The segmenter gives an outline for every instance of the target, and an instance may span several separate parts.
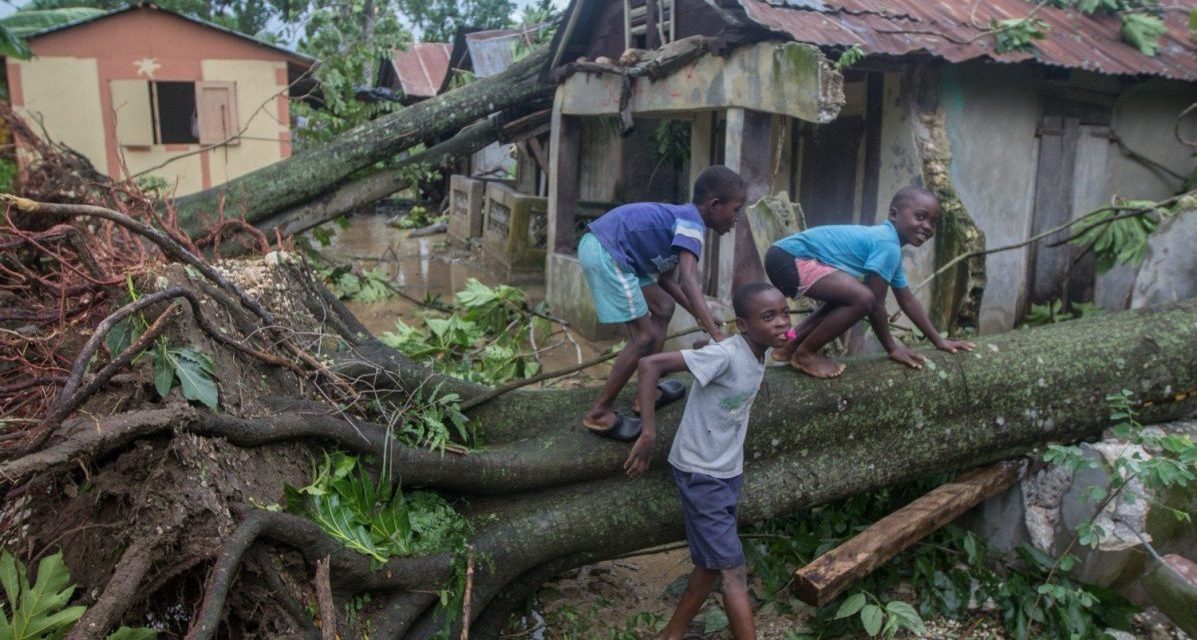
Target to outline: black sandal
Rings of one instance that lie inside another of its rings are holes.
[[[630,442],[636,440],[640,435],[642,428],[642,419],[631,416],[626,416],[616,412],[616,422],[610,427],[602,430],[587,428],[593,433],[600,436],[624,442]]]
[[[684,383],[678,380],[670,379],[666,379],[658,382],[657,388],[661,390],[661,394],[655,402],[654,406],[657,410],[666,405],[681,399],[685,396],[686,391],[686,387]]]

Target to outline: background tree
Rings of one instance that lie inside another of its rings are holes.
[[[299,45],[300,51],[319,60],[313,73],[320,85],[320,104],[316,107],[307,102],[297,101],[293,103],[296,114],[305,120],[298,136],[301,142],[323,141],[379,115],[402,108],[398,102],[358,100],[357,89],[374,86],[380,61],[388,59],[394,49],[405,47],[411,42],[411,35],[401,24],[399,18],[400,5],[396,0],[346,0],[339,4],[313,3],[303,11],[304,36]]]
[[[452,42],[458,30],[463,27],[485,29],[505,28],[510,25],[512,15],[516,7],[513,0],[464,0],[460,2],[453,0],[398,0],[401,9],[423,42]]]
[[[298,12],[291,11],[294,4],[286,0],[164,0],[154,3],[159,7],[211,22],[239,32],[273,41],[279,35],[270,30],[271,25],[289,22],[298,17]],[[109,10],[119,9],[130,4],[124,0],[33,0],[21,8],[21,12],[78,7],[88,7]]]

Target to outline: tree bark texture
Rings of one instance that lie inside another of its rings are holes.
[[[1135,391],[1144,402],[1143,418],[1150,422],[1192,414],[1197,405],[1197,304],[1156,312],[1129,312],[985,339],[973,354],[926,353],[930,364],[918,372],[881,359],[852,362],[845,377],[828,381],[808,379],[782,367],[769,370],[753,409],[746,448],[745,483],[740,505],[741,521],[752,522],[942,471],[968,468],[1018,455],[1046,441],[1069,441],[1098,432],[1108,424],[1105,395],[1126,387]],[[597,440],[577,423],[591,391],[525,392],[497,402],[477,415],[498,441],[489,451],[542,450],[557,461],[543,469],[516,471],[523,463],[522,455],[482,473],[474,487],[507,486],[509,491],[526,491],[498,502],[480,502],[477,522],[494,522],[480,530],[474,542],[477,552],[504,560],[479,569],[473,610],[484,613],[486,603],[523,572],[568,556],[579,564],[683,538],[682,515],[664,462],[680,410],[663,413],[654,468],[641,480],[619,477],[627,445]]]
[[[315,198],[376,162],[388,159],[404,150],[456,132],[478,119],[509,107],[527,103],[538,97],[550,96],[555,86],[541,81],[541,72],[548,55],[547,49],[539,49],[499,74],[480,79],[466,86],[356,127],[324,145],[308,150],[215,187],[178,199],[175,203],[181,227],[193,234],[204,227],[207,220],[214,219],[222,207],[226,215],[243,217],[252,223],[276,212],[299,205]]]
[[[276,228],[284,238],[300,233],[389,196],[410,184],[406,178],[408,169],[423,164],[440,169],[448,167],[457,159],[468,155],[499,139],[502,130],[493,118],[485,118],[462,130],[448,140],[399,162],[394,167],[339,185],[311,200],[260,219],[255,225],[272,238]]]

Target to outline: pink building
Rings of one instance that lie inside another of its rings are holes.
[[[167,180],[179,196],[211,187],[291,155],[289,100],[315,60],[215,25],[150,5],[139,5],[57,27],[28,37],[32,60],[6,60],[11,104],[34,128],[82,153],[101,171],[116,179],[150,174]]]

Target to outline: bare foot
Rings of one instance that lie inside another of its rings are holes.
[[[796,351],[790,360],[791,366],[799,371],[816,378],[833,378],[842,374],[845,369],[845,365],[834,361],[817,354],[806,354]]]
[[[616,413],[609,411],[601,414],[588,414],[582,418],[583,426],[593,431],[605,431],[613,427],[617,419]]]

